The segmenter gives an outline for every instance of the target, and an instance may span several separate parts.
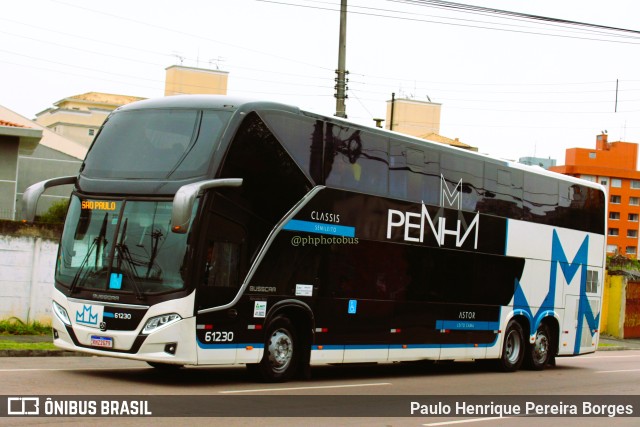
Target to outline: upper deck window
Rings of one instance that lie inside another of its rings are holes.
[[[117,112],[111,115],[96,138],[86,158],[83,174],[92,178],[149,179],[182,179],[201,176],[206,174],[212,154],[231,114],[223,111],[205,111],[178,109],[152,109],[150,110],[133,110]]]

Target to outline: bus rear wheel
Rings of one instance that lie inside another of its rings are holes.
[[[526,367],[533,370],[542,370],[549,363],[551,355],[551,339],[548,327],[544,324],[540,324],[537,330],[535,343],[528,345],[525,361]]]
[[[506,330],[503,347],[501,358],[499,360],[499,369],[505,372],[513,372],[518,370],[521,366],[523,362],[525,351],[525,344],[523,331],[521,325],[516,320],[512,319],[509,323]]]
[[[296,330],[291,322],[287,317],[278,316],[268,325],[263,357],[261,361],[257,366],[257,370],[263,380],[267,382],[281,382],[286,381],[292,377],[298,368],[300,348],[298,348],[298,342]]]

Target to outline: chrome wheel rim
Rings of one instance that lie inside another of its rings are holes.
[[[287,330],[280,329],[273,332],[269,341],[268,348],[270,364],[274,372],[281,373],[285,371],[291,363],[293,354],[293,341]]]
[[[547,357],[549,349],[549,342],[548,337],[544,334],[538,332],[534,346],[533,354],[533,358],[537,364],[541,364],[546,362]]]
[[[509,363],[513,365],[517,362],[520,356],[521,342],[518,335],[517,331],[511,330],[507,336],[505,347],[506,345],[505,352],[506,358]]]

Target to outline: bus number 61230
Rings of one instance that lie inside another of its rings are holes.
[[[205,342],[229,342],[233,341],[234,336],[234,332],[220,331],[209,331],[205,333]]]

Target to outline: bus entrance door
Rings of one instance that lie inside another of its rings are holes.
[[[243,341],[246,327],[240,328],[242,313],[238,313],[240,307],[222,308],[234,300],[240,288],[242,273],[245,269],[245,230],[243,226],[220,215],[213,213],[207,227],[205,245],[201,250],[200,265],[201,273],[197,290],[197,322],[196,331],[198,358],[198,364],[218,364],[237,363],[237,348],[242,347],[237,344]]]

